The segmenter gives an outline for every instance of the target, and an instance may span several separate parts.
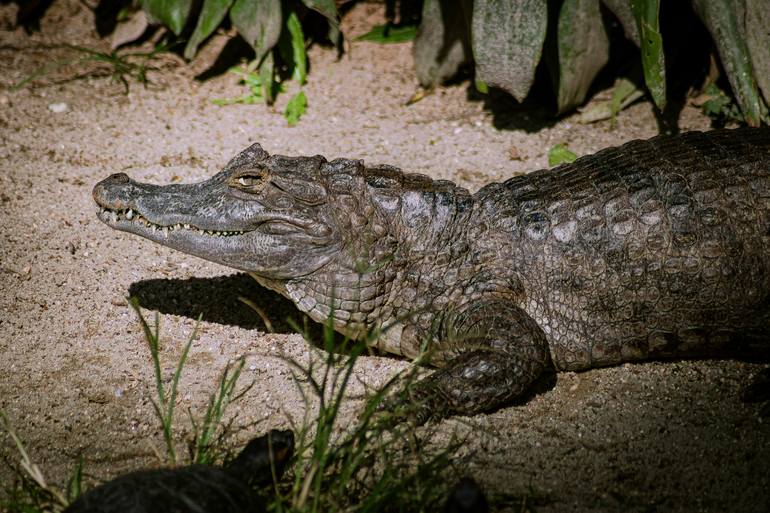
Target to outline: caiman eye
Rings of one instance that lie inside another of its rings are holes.
[[[266,169],[262,168],[249,168],[240,170],[233,174],[229,181],[229,184],[234,187],[247,192],[258,192],[264,187],[269,180],[269,175]]]
[[[247,176],[242,176],[238,178],[238,183],[243,186],[252,187],[262,182],[261,177]]]

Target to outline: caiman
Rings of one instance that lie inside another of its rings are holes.
[[[133,233],[178,250],[251,273],[264,286],[287,297],[317,322],[332,318],[335,329],[355,339],[377,330],[376,348],[413,358],[425,351],[425,360],[439,369],[416,385],[422,418],[485,412],[520,398],[546,370],[576,371],[648,359],[766,356],[770,343],[770,129],[735,129],[661,136],[604,150],[550,170],[541,170],[485,186],[474,194],[450,182],[358,160],[269,155],[257,143],[244,150],[209,180],[193,184],[151,185],[132,181],[125,173],[112,174],[93,188],[100,219],[113,228]]]

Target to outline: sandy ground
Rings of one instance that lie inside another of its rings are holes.
[[[312,48],[308,111],[297,127],[289,128],[280,113],[289,95],[282,95],[273,110],[262,105],[218,107],[210,100],[242,93],[229,74],[198,83],[187,68],[169,65],[151,74],[152,86],[132,85],[128,96],[106,77],[59,81],[78,73],[68,68],[18,92],[8,87],[59,54],[45,45],[64,42],[106,47],[95,35],[91,15],[80,2],[56,2],[41,22],[42,31],[30,36],[12,26],[14,6],[0,6],[0,275],[0,403],[52,481],[63,482],[79,454],[89,474],[99,479],[154,462],[149,444],[162,445],[149,401],[153,385],[150,360],[136,318],[124,299],[135,294],[144,308],[162,312],[164,366],[169,373],[199,313],[204,318],[182,382],[179,412],[201,407],[224,366],[244,354],[248,359],[243,381],[256,383],[237,409],[238,421],[259,432],[301,419],[307,409],[280,355],[304,359],[313,351],[284,319],[302,317],[290,303],[231,270],[107,228],[96,219],[90,192],[95,181],[120,170],[143,182],[197,181],[211,175],[239,150],[258,140],[270,153],[358,157],[458,182],[470,189],[546,165],[548,148],[564,141],[580,155],[658,131],[650,104],[641,103],[620,114],[615,131],[605,122],[583,127],[572,116],[555,122],[533,110],[503,115],[468,97],[468,83],[445,88],[408,107],[404,104],[417,88],[408,44],[381,46],[360,42],[339,62],[331,49]],[[730,361],[637,364],[559,376],[556,385],[525,403],[490,414],[444,421],[439,430],[471,436],[456,465],[458,474],[474,474],[490,490],[528,496],[538,511],[767,511],[770,507],[770,418],[763,418],[759,405],[741,403],[740,391],[763,366]],[[401,359],[374,356],[361,359],[346,416],[355,414],[363,382],[376,386],[409,364]],[[362,4],[344,21],[347,35],[356,36],[382,20],[380,7]],[[275,323],[276,334],[265,334],[264,324],[235,298],[244,294],[260,305]],[[710,123],[695,110],[686,107],[679,122],[683,129],[706,129]],[[1,435],[0,450],[15,459],[9,438]],[[50,104],[66,102],[67,112],[51,112]],[[510,159],[513,148],[522,159]]]

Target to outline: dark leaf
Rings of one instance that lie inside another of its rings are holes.
[[[659,0],[630,0],[632,10],[637,22],[637,26],[640,37],[640,46],[645,83],[657,107],[661,110],[665,109],[666,99],[666,87],[665,64],[662,39],[659,27]]]
[[[558,18],[558,46],[559,68],[557,100],[559,114],[580,104],[584,101],[589,88],[595,77],[606,64],[609,58],[609,42],[599,8],[599,0],[564,0]]]
[[[150,20],[154,20],[170,28],[175,35],[179,35],[184,28],[190,13],[192,0],[142,0],[142,8],[147,14]]]
[[[629,0],[602,0],[602,2],[615,16],[621,24],[628,39],[632,41],[639,47],[640,45],[639,31],[636,19],[630,5]]]
[[[745,32],[747,45],[749,50],[758,86],[762,92],[766,103],[770,103],[770,3],[766,0],[746,0]]]
[[[335,27],[339,28],[339,15],[334,0],[301,0],[307,7],[320,13]]]
[[[234,0],[204,0],[194,31],[189,39],[184,51],[185,58],[191,59],[195,56],[198,47],[206,38],[210,36],[223,21]]]
[[[474,3],[472,23],[473,47],[477,76],[489,85],[499,87],[511,93],[518,101],[522,101],[528,93],[534,79],[535,69],[540,60],[547,27],[547,9],[545,0],[478,0]]]
[[[425,0],[423,7],[422,20],[414,40],[413,51],[416,72],[420,84],[425,87],[435,86],[455,75],[461,65],[471,60],[472,56],[470,45],[470,24],[473,0]]]
[[[727,0],[693,0],[694,9],[712,36],[728,79],[747,124],[751,126],[759,126],[761,117],[762,105],[758,90],[751,59],[743,32],[744,4]]]
[[[267,53],[277,42],[280,35],[282,23],[281,0],[236,0],[230,11],[230,18],[237,31],[254,49],[257,61],[261,61]]]
[[[134,42],[142,36],[147,29],[149,25],[146,14],[143,10],[136,10],[117,22],[117,24],[111,36],[110,48],[114,50],[125,44]]]

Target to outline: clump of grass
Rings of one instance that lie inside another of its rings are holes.
[[[233,432],[232,420],[225,422],[225,414],[229,405],[244,396],[250,386],[238,391],[237,383],[245,363],[245,358],[240,358],[233,364],[227,364],[220,378],[217,389],[209,398],[206,411],[198,421],[191,410],[187,411],[192,430],[192,437],[188,444],[190,464],[214,464],[220,462],[227,453],[227,440]],[[178,395],[179,382],[192,345],[197,337],[200,321],[200,315],[192,332],[182,350],[169,388],[165,388],[160,363],[160,315],[155,311],[155,322],[152,328],[142,314],[137,298],[131,298],[130,304],[136,313],[143,331],[152,358],[157,399],[151,399],[156,416],[161,426],[166,447],[166,464],[174,466],[179,463],[176,448],[174,429],[176,399]]]
[[[305,418],[302,426],[295,429],[298,438],[293,481],[288,489],[278,488],[272,507],[274,511],[311,513],[330,511],[369,512],[404,511],[418,512],[438,510],[446,498],[452,458],[461,444],[454,436],[443,448],[431,451],[426,448],[435,434],[427,428],[419,435],[412,425],[403,421],[401,414],[382,409],[388,397],[401,393],[415,380],[415,368],[396,375],[380,388],[369,392],[363,408],[349,427],[343,426],[340,410],[346,396],[358,357],[365,353],[378,332],[370,334],[367,340],[354,342],[346,339],[337,344],[330,321],[325,326],[323,337],[325,356],[320,370],[312,362],[307,365],[288,359],[301,392],[306,395],[302,384],[306,383],[318,402],[318,412],[314,419]]]
[[[23,442],[14,429],[5,411],[0,408],[0,425],[9,435],[13,441],[21,460],[16,464],[6,461],[6,463],[15,475],[14,485],[5,489],[6,496],[4,500],[0,502],[0,510],[9,513],[59,513],[81,493],[82,483],[82,460],[78,461],[68,483],[66,491],[62,491],[48,482],[39,466],[30,457]]]
[[[228,364],[220,377],[219,385],[216,392],[210,396],[206,411],[200,422],[195,421],[192,412],[187,411],[193,428],[193,436],[189,444],[191,462],[198,464],[212,464],[222,460],[226,456],[227,437],[235,431],[232,424],[233,418],[226,422],[224,418],[226,410],[230,404],[242,398],[250,390],[251,384],[236,393],[236,386],[245,363],[245,358],[240,358],[233,364]]]
[[[173,466],[177,464],[177,458],[173,432],[174,412],[178,390],[178,384],[192,344],[197,336],[200,319],[198,319],[190,336],[182,351],[172,379],[170,388],[167,390],[163,383],[163,378],[160,363],[160,318],[159,313],[155,311],[155,322],[154,329],[150,327],[140,310],[137,298],[131,298],[130,304],[137,314],[152,357],[157,399],[151,399],[154,410],[162,428],[166,449],[168,463]]]
[[[381,389],[370,390],[362,410],[350,426],[343,426],[344,420],[340,413],[347,396],[358,357],[366,352],[377,333],[360,342],[343,341],[338,344],[330,321],[324,328],[323,343],[325,358],[320,362],[312,358],[307,365],[287,358],[296,382],[308,405],[302,424],[294,427],[297,440],[293,471],[284,482],[275,482],[267,510],[290,513],[309,513],[335,511],[370,513],[394,511],[426,512],[438,510],[446,498],[453,456],[462,444],[454,437],[441,449],[427,450],[434,433],[428,428],[418,432],[398,414],[383,410],[386,399],[401,391],[415,379],[415,368],[392,377]],[[232,421],[224,421],[228,406],[244,396],[249,387],[239,390],[237,385],[246,360],[242,358],[226,367],[201,419],[197,421],[188,410],[193,434],[188,443],[190,463],[217,464],[228,455],[228,435],[233,432]],[[3,426],[11,435],[21,456],[18,484],[7,493],[9,503],[1,505],[11,513],[59,513],[82,492],[82,464],[78,463],[66,492],[62,492],[48,484],[38,466],[34,464],[3,413]],[[156,313],[153,327],[145,319],[135,299],[129,303],[136,312],[150,351],[154,373],[156,398],[152,400],[154,410],[161,426],[166,447],[166,464],[180,464],[175,441],[175,405],[180,379],[192,344],[197,336],[199,320],[183,348],[169,385],[165,386],[161,372],[160,316]],[[318,403],[317,414],[310,415],[314,401]]]
[[[63,67],[74,67],[88,63],[94,63],[104,65],[110,78],[115,82],[122,84],[125,94],[129,93],[129,80],[133,80],[145,86],[148,84],[147,72],[151,69],[150,64],[158,55],[169,50],[167,45],[159,45],[149,52],[116,50],[109,52],[105,52],[82,46],[66,44],[56,46],[76,52],[77,56],[73,58],[57,60],[49,63],[39,68],[10,88],[13,92],[26,86],[34,80],[51,73]]]

